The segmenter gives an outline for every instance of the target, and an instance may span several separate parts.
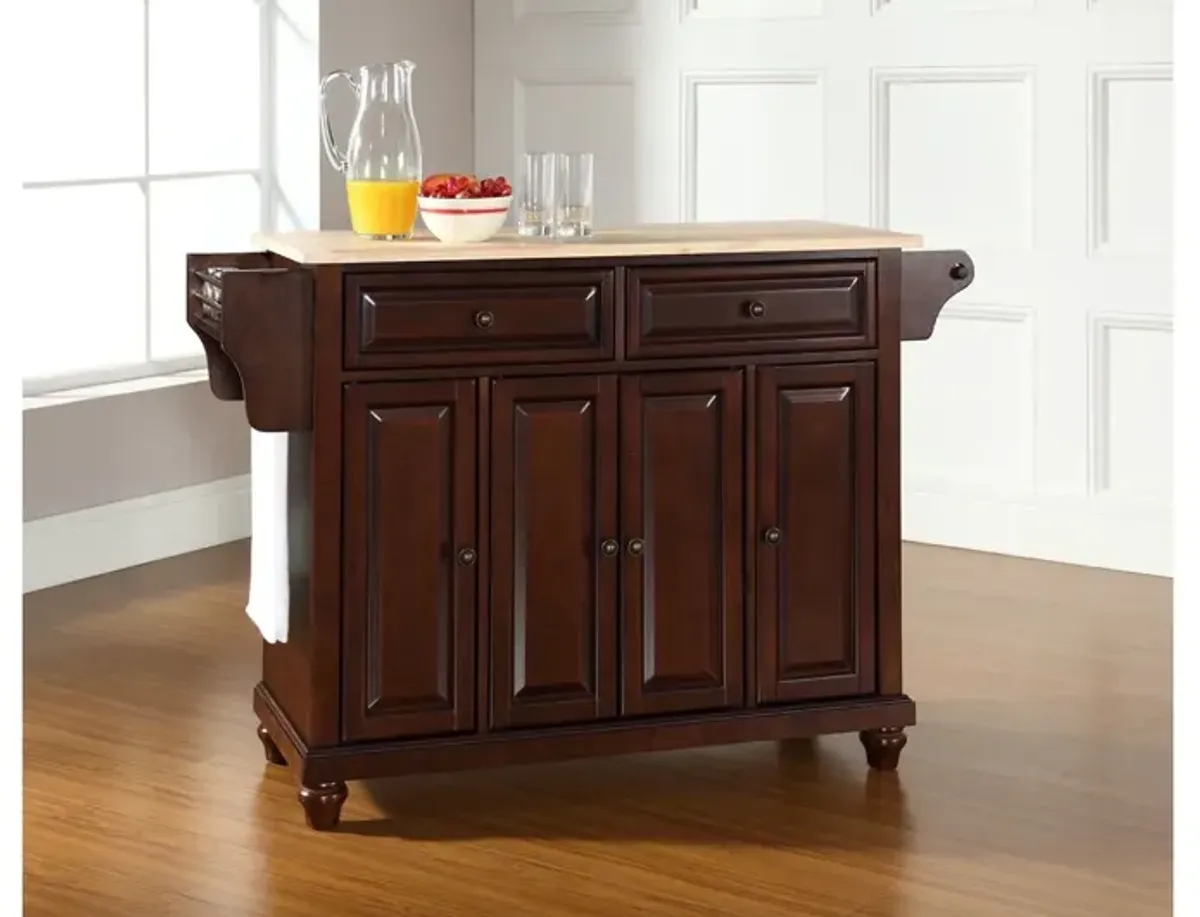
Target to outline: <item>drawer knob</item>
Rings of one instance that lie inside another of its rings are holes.
[[[782,533],[780,529],[776,527],[770,527],[764,532],[763,537],[766,544],[774,546],[779,544],[782,540]]]
[[[750,317],[755,318],[760,318],[765,316],[766,312],[766,305],[760,301],[752,301],[747,305],[747,310]]]
[[[645,547],[644,542],[640,539],[635,538],[628,541],[627,550],[630,555],[634,557],[638,557],[642,555]]]
[[[471,548],[463,548],[458,553],[458,562],[464,566],[471,566],[477,561],[477,552]]]
[[[609,557],[615,556],[619,551],[619,543],[613,539],[606,539],[601,544],[601,551],[604,556]]]
[[[483,311],[476,313],[474,319],[475,326],[485,330],[491,328],[494,324],[495,319],[493,313],[489,311]]]

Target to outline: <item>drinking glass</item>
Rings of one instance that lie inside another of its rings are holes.
[[[562,153],[558,155],[557,184],[557,203],[555,221],[555,236],[562,238],[578,238],[591,237],[593,230],[593,209],[594,157],[592,153]]]
[[[519,235],[530,237],[546,237],[554,234],[554,225],[557,175],[557,153],[529,152],[524,154],[520,177],[517,203],[517,231]]]

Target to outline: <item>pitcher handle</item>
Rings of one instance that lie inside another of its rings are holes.
[[[346,173],[349,166],[348,157],[339,149],[335,139],[329,117],[327,103],[328,90],[333,81],[338,78],[343,78],[349,83],[357,98],[361,99],[361,87],[357,80],[346,70],[336,70],[326,75],[322,80],[320,86],[320,108],[322,131],[322,140],[325,153],[332,166],[340,173]]]

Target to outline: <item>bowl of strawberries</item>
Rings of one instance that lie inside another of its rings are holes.
[[[475,175],[456,173],[442,173],[428,176],[422,183],[418,204],[423,223],[428,230],[442,242],[459,244],[484,242],[495,235],[503,226],[512,202],[512,187],[503,176],[478,179]]]

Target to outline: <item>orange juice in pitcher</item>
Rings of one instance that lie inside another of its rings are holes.
[[[345,176],[348,207],[353,231],[365,237],[384,239],[407,239],[412,237],[417,215],[417,198],[422,177],[421,144],[413,108],[411,82],[415,64],[404,62],[361,66],[357,77],[343,69],[327,74],[321,82],[322,136],[325,153],[334,167]],[[333,135],[326,103],[330,84],[338,77],[347,80],[355,94],[358,106],[345,151],[341,150]]]
[[[348,179],[346,184],[349,213],[353,231],[360,235],[378,238],[408,238],[412,234],[417,214],[417,202],[420,183],[415,180],[378,180]]]

